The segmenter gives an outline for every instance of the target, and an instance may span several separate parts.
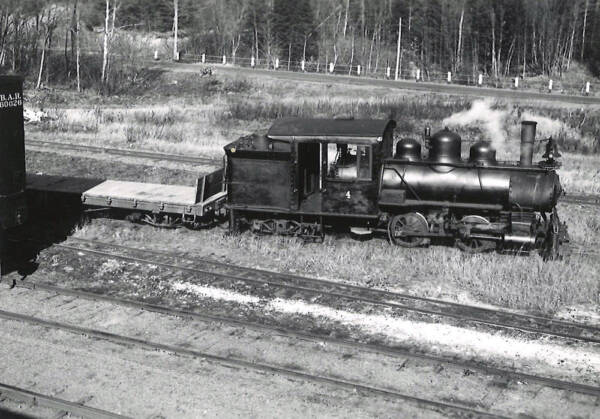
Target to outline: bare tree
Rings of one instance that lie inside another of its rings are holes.
[[[173,24],[174,41],[173,48],[173,59],[175,60],[179,60],[178,45],[178,25],[179,17],[178,19],[179,9],[179,0],[173,0],[174,11]]]
[[[44,13],[42,13],[41,19],[42,25],[45,29],[42,52],[36,87],[38,90],[41,86],[42,76],[46,62],[46,58],[47,50],[50,46],[53,32],[56,28],[57,24],[57,15],[54,6],[48,8],[46,15],[45,23],[44,20]]]
[[[109,50],[109,31],[110,9],[110,0],[105,0],[105,18],[103,32],[103,56],[102,65],[101,80],[102,84],[106,83],[107,77],[108,58]]]

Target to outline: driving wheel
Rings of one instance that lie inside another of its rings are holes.
[[[424,245],[428,242],[428,238],[415,236],[413,234],[427,234],[429,230],[428,222],[422,214],[415,212],[396,215],[390,219],[388,226],[388,233],[389,239],[392,244],[407,247],[416,247]]]

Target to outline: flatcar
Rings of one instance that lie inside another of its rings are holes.
[[[8,231],[21,225],[25,222],[27,211],[25,196],[25,186],[26,188],[23,113],[23,78],[16,76],[0,76],[0,277],[4,273],[8,250],[7,237]]]

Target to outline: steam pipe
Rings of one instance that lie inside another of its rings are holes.
[[[521,126],[521,135],[520,158],[520,167],[531,167],[533,158],[533,147],[536,134],[536,128],[537,122],[533,121],[522,121]]]

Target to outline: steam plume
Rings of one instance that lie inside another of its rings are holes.
[[[505,145],[505,137],[503,129],[504,123],[509,115],[508,109],[491,109],[492,102],[489,98],[482,100],[477,100],[472,103],[471,108],[454,114],[444,119],[443,124],[449,126],[460,126],[477,125],[483,128],[485,139],[491,142],[493,147],[499,151],[503,150]]]

